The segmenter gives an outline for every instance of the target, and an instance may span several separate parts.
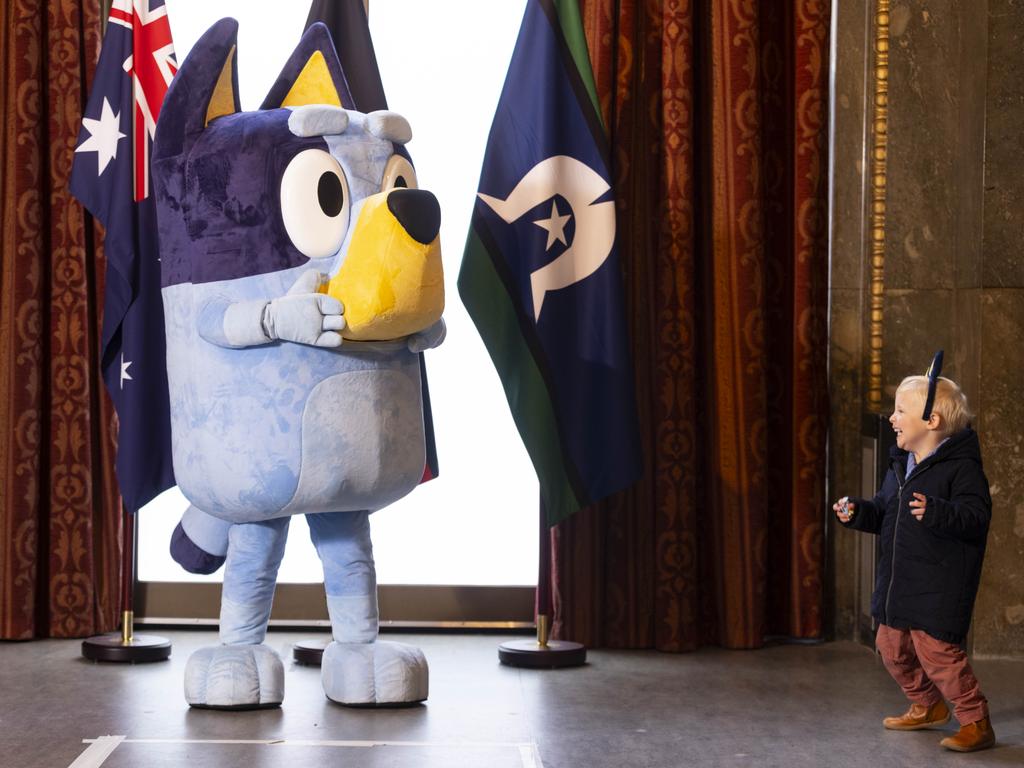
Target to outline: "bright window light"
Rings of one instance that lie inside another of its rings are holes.
[[[441,236],[446,274],[448,341],[439,349],[426,353],[441,475],[371,518],[379,584],[534,585],[537,574],[538,487],[534,471],[509,413],[500,382],[483,345],[458,296],[456,282],[487,136],[525,7],[525,0],[371,0],[370,24],[389,107],[409,118],[415,136],[409,146],[421,185],[439,197],[442,213]],[[228,15],[239,20],[239,77],[242,109],[256,110],[299,38],[309,9],[307,2],[282,3],[277,0],[166,0],[179,62],[210,24]],[[139,577],[149,581],[220,581],[220,574],[201,578],[186,573],[168,556],[169,537],[188,503],[176,488],[166,492],[139,513]],[[293,518],[280,582],[319,582],[323,576],[302,515]]]

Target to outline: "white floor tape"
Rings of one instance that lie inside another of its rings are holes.
[[[279,747],[287,746],[341,748],[403,747],[438,748],[513,748],[518,750],[523,768],[543,768],[536,743],[508,742],[423,742],[401,741],[365,741],[351,740],[345,741],[279,740],[183,739],[129,739],[124,736],[107,736],[96,739],[84,739],[83,743],[91,745],[68,768],[98,768],[120,744],[197,744],[220,745],[259,745]]]
[[[108,735],[94,740],[82,740],[92,743],[68,768],[98,768],[125,739],[124,735],[112,736]]]

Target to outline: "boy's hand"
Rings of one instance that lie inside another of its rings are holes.
[[[833,505],[833,508],[839,520],[844,523],[848,523],[852,518],[855,511],[855,505],[849,502],[848,497],[844,497]]]
[[[926,511],[927,499],[925,495],[916,492],[912,495],[916,498],[909,503],[911,514],[919,521],[921,521]]]

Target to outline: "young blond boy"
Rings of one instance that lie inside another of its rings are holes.
[[[951,715],[945,700],[950,700],[961,726],[958,733],[942,740],[940,745],[963,753],[991,747],[995,741],[987,703],[962,647],[969,625],[979,582],[991,514],[990,488],[982,467],[979,441],[973,429],[965,395],[951,379],[937,378],[933,410],[927,419],[923,419],[930,380],[924,376],[906,377],[897,390],[894,412],[889,419],[896,433],[896,446],[891,450],[890,469],[878,494],[871,500],[844,497],[832,507],[843,526],[879,535],[881,554],[872,601],[872,613],[879,625],[875,643],[886,667],[912,704],[904,715],[884,719],[886,729],[913,730],[944,725]]]

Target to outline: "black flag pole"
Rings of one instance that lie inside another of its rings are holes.
[[[146,663],[166,660],[171,656],[171,641],[161,636],[149,635],[135,635],[134,630],[134,596],[136,575],[137,533],[134,514],[125,514],[123,500],[119,497],[119,513],[124,522],[121,564],[121,631],[89,637],[82,642],[82,655],[88,660],[127,663]]]
[[[552,602],[551,565],[551,531],[547,523],[545,507],[542,500],[539,506],[539,550],[538,577],[536,597],[536,621],[537,635],[536,640],[518,640],[501,643],[498,653],[500,662],[508,666],[551,669],[578,666],[586,664],[586,648],[581,643],[551,639]]]

